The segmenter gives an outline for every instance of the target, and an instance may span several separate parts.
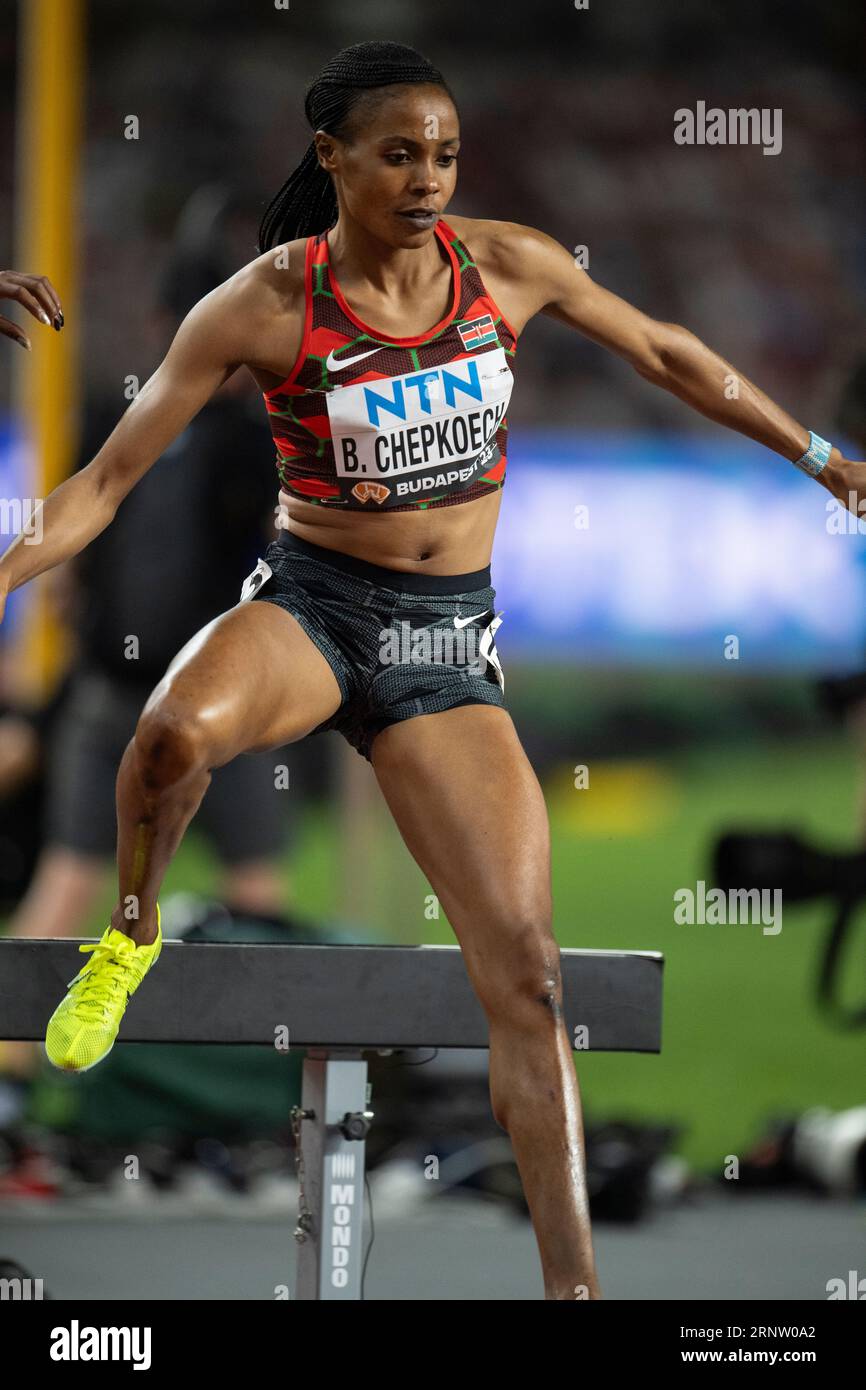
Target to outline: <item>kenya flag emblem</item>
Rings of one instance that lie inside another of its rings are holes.
[[[498,338],[491,314],[486,314],[458,326],[458,331],[465,349],[470,351],[490,343],[498,343]]]

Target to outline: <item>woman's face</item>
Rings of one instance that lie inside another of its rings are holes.
[[[459,124],[454,104],[444,90],[436,85],[402,85],[376,90],[367,112],[363,99],[350,116],[350,136],[344,141],[317,131],[316,142],[321,164],[333,175],[342,217],[348,217],[392,247],[421,247],[431,238],[438,216],[451,200],[456,183],[456,158],[459,147]]]

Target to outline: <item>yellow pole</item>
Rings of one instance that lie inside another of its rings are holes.
[[[18,352],[13,399],[18,425],[23,430],[30,464],[29,497],[41,500],[71,473],[80,437],[77,342],[81,303],[77,282],[77,196],[82,128],[84,36],[84,0],[19,0],[18,85],[16,119],[15,240],[14,269],[49,277],[64,305],[65,325],[59,333],[26,315],[32,352]],[[68,658],[67,638],[50,608],[51,571],[31,582],[30,608],[15,652],[11,654],[10,677],[15,693],[27,703],[37,703],[49,695]]]

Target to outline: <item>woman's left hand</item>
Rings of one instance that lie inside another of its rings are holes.
[[[866,516],[866,462],[847,461],[838,449],[834,447],[824,469],[817,476],[817,480],[849,511],[859,517]]]

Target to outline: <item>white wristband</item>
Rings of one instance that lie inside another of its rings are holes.
[[[793,461],[796,466],[806,473],[813,477],[817,477],[827,464],[833,446],[810,430],[810,441],[808,449],[799,459]]]

